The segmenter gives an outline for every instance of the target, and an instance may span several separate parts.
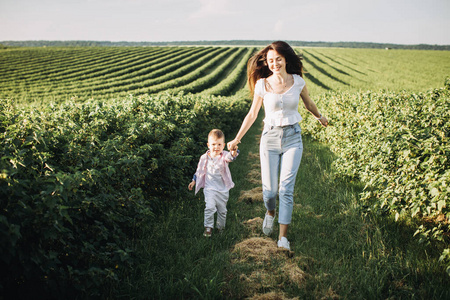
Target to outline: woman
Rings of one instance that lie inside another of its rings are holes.
[[[264,203],[267,210],[263,224],[263,233],[269,236],[272,232],[275,213],[277,192],[279,196],[279,210],[278,221],[280,225],[279,229],[278,246],[290,250],[290,246],[287,237],[288,226],[291,222],[293,207],[293,196],[295,181],[303,150],[300,125],[297,123],[302,120],[298,110],[299,99],[301,98],[306,109],[324,126],[329,125],[326,117],[321,115],[315,104],[309,95],[302,77],[302,62],[293,49],[286,42],[278,41],[269,45],[260,51],[250,59],[247,66],[248,84],[253,96],[253,100],[250,110],[244,119],[240,129],[234,140],[227,144],[229,151],[236,147],[257,118],[259,111],[263,103],[265,111],[264,127],[260,143],[260,149],[261,171]]]

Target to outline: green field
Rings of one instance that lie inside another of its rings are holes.
[[[246,63],[253,48],[203,47],[185,47],[159,48],[147,47],[145,48],[111,48],[20,49],[3,52],[1,56],[1,89],[0,94],[2,98],[12,98],[22,102],[62,101],[72,99],[78,99],[82,101],[89,99],[108,99],[126,96],[132,94],[136,96],[167,91],[174,93],[182,91],[186,93],[204,92],[208,94],[227,95],[235,92],[244,85]]]
[[[152,47],[84,48],[16,48],[0,50],[0,97],[14,99],[21,102],[61,101],[71,99],[108,99],[133,95],[153,94],[164,91],[177,92],[182,91],[196,93],[208,90],[208,94],[227,95],[232,94],[242,87],[245,80],[245,63],[254,48],[238,47]],[[305,75],[311,95],[316,95],[331,91],[352,91],[378,90],[422,92],[428,89],[441,87],[450,72],[450,51],[444,51],[319,48],[298,49],[297,50],[304,58]],[[223,78],[236,79],[229,88],[224,87]]]
[[[307,273],[306,282],[279,282],[271,287],[261,278],[258,287],[249,290],[242,278],[251,278],[255,273],[254,266],[232,264],[234,245],[248,238],[250,233],[242,226],[244,221],[264,213],[261,204],[250,205],[236,201],[240,192],[256,186],[245,182],[248,170],[256,169],[248,153],[257,153],[255,137],[260,129],[257,123],[243,141],[239,163],[230,166],[236,183],[229,204],[229,231],[210,243],[201,238],[202,200],[187,192],[187,185],[205,148],[205,137],[211,128],[222,128],[228,140],[236,133],[251,103],[246,86],[246,63],[257,47],[122,47],[10,48],[0,49],[0,238],[2,257],[0,261],[0,298],[25,298],[38,294],[60,298],[139,298],[241,298],[278,291],[285,286],[288,297],[319,298],[446,298],[450,275],[449,220],[450,216],[450,142],[450,51],[319,48],[295,48],[303,59],[308,90],[320,109],[331,121],[325,130],[301,107],[305,152],[296,189],[296,223],[292,227],[293,248],[298,259],[294,261]]]
[[[450,70],[450,60],[448,51],[439,52],[400,50],[341,49],[332,49],[328,48],[316,49],[311,48],[301,51],[305,58],[305,66],[307,71],[317,80],[317,84],[310,84],[312,90],[316,95],[326,91],[347,91],[351,92],[368,90],[377,91],[382,90],[397,91],[422,92],[432,88],[442,87]]]

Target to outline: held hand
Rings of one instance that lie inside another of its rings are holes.
[[[236,147],[230,151],[232,156],[234,157],[238,156],[237,155],[238,146],[234,146]]]
[[[195,185],[195,181],[192,181],[188,186],[188,188],[191,192],[192,190],[193,189]]]
[[[227,144],[227,146],[229,151],[236,151],[237,149],[237,145],[241,142],[235,139],[231,141]],[[232,155],[234,156],[233,153]]]

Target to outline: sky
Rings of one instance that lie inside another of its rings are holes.
[[[45,40],[133,41],[158,41],[261,40],[314,41],[337,42],[366,42],[404,44],[427,44],[450,45],[450,0],[261,0],[0,0],[0,41]]]

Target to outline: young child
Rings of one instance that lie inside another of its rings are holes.
[[[212,129],[208,135],[208,141],[207,145],[209,150],[204,154],[200,158],[197,169],[192,181],[188,186],[189,190],[192,190],[195,184],[195,195],[203,187],[205,201],[204,224],[205,229],[204,234],[205,237],[210,237],[214,226],[214,215],[217,210],[217,223],[216,225],[218,230],[223,230],[225,226],[227,210],[226,206],[229,196],[229,189],[234,187],[228,165],[229,162],[234,161],[238,154],[237,146],[230,152],[224,151],[225,143],[225,138],[223,132],[218,129]]]

